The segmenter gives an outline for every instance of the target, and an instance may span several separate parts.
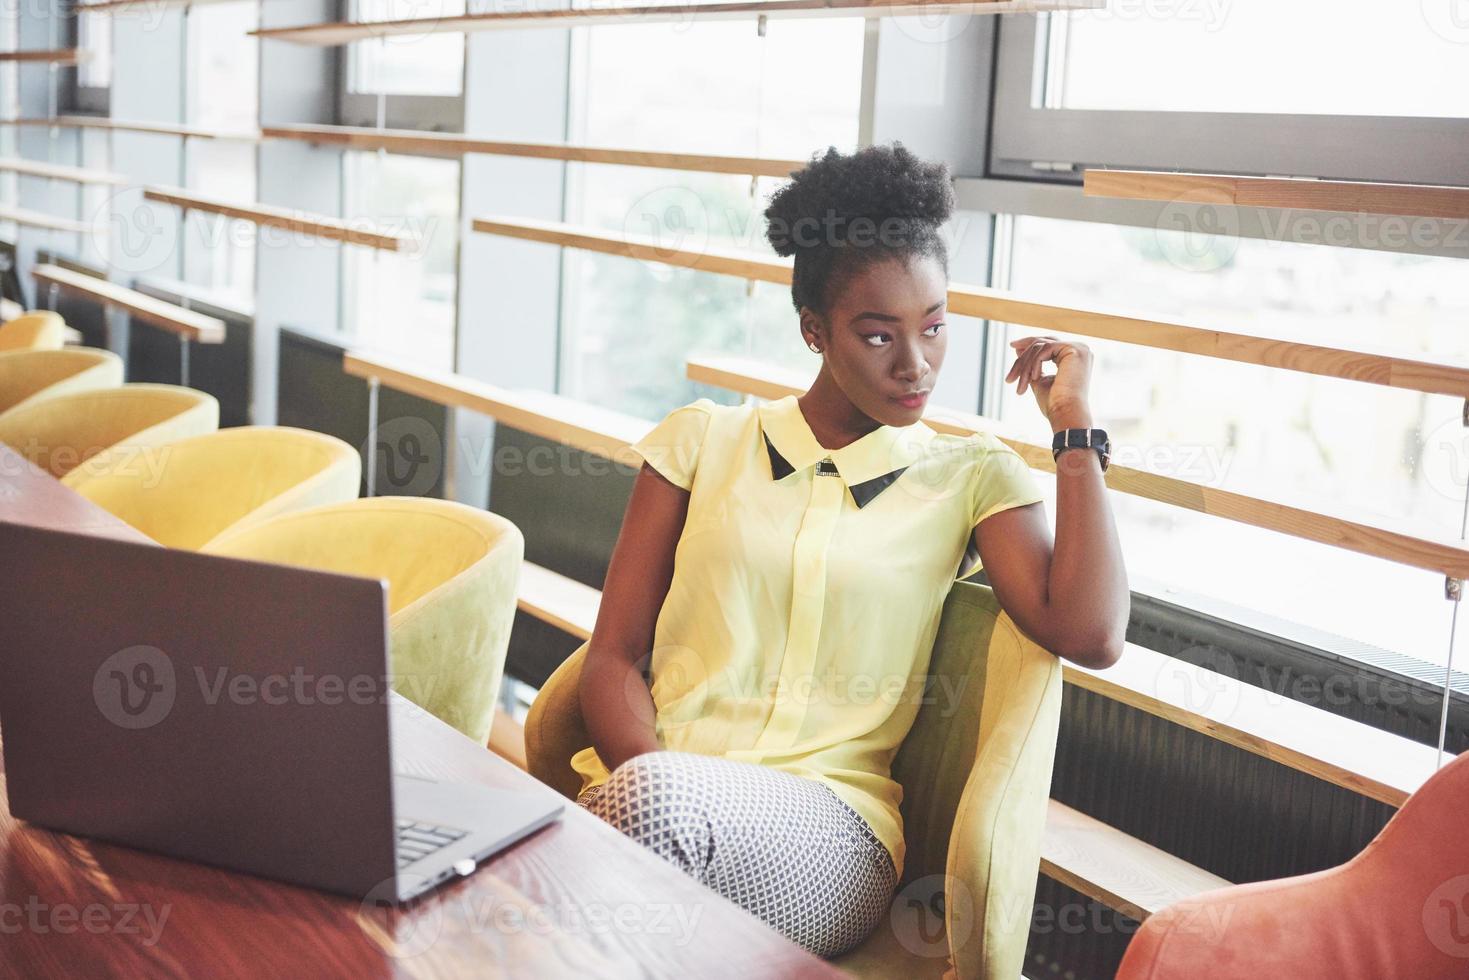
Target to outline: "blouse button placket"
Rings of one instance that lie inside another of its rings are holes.
[[[826,594],[827,550],[848,488],[828,457],[819,464],[811,481],[811,495],[793,546],[793,587],[786,642],[773,706],[765,727],[756,742],[756,749],[773,751],[793,747],[800,732],[813,694],[812,685],[800,683],[814,670]]]

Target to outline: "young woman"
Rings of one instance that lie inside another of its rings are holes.
[[[894,144],[813,159],[768,203],[767,236],[779,254],[794,257],[792,295],[803,337],[822,365],[808,392],[758,405],[721,406],[705,398],[674,410],[635,447],[643,459],[612,557],[578,695],[592,744],[572,758],[584,780],[579,803],[819,955],[834,956],[858,945],[886,913],[902,869],[901,789],[889,776],[892,757],[913,722],[943,604],[953,582],[983,566],[1004,610],[1041,647],[1094,668],[1114,663],[1123,648],[1130,592],[1104,491],[1102,455],[1084,445],[1059,452],[1055,545],[1039,492],[1020,456],[988,433],[964,437],[939,434],[920,421],[945,357],[947,258],[940,227],[954,209],[949,173]],[[1033,395],[1055,431],[1092,429],[1086,390],[1093,355],[1084,345],[1036,336],[1013,342],[1018,355],[1006,378]]]

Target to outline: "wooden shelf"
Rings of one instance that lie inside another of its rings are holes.
[[[172,205],[185,209],[217,214],[263,226],[279,228],[318,238],[387,251],[403,251],[417,244],[411,237],[389,232],[364,222],[352,221],[260,204],[244,204],[225,201],[181,189],[149,187],[144,190],[144,199]]]
[[[589,639],[594,627],[601,597],[599,590],[527,561],[522,563],[518,607],[539,620],[548,623],[581,640]]]
[[[1064,681],[1383,803],[1398,806],[1437,769],[1437,753],[1433,748],[1276,695],[1231,677],[1211,672],[1130,643],[1118,664],[1101,672],[1065,664]],[[510,393],[451,375],[433,375],[351,351],[344,358],[344,370],[355,377],[378,378],[383,384],[444,405],[477,410],[504,424],[581,449],[636,464],[638,457],[626,447],[648,432],[654,424],[557,396],[543,394],[538,405],[523,392]],[[600,591],[527,562],[521,581],[518,608],[583,640],[591,636],[600,602]],[[731,386],[733,374],[705,375],[689,370],[691,378],[768,398],[782,396],[790,390],[774,382]]]
[[[47,230],[83,234],[92,232],[93,227],[85,222],[64,218],[3,204],[0,204],[0,221],[10,221],[22,225]]]
[[[1469,570],[1469,552],[1457,538],[1428,538],[1376,524],[1318,513],[1313,510],[1136,469],[1113,462],[1104,477],[1113,490],[1310,541],[1456,577]],[[700,355],[687,358],[686,373],[688,379],[771,400],[805,391],[811,379],[797,372],[734,356]],[[986,430],[1022,456],[1031,468],[1054,473],[1055,465],[1049,446],[1029,441],[1001,422],[971,413],[931,406],[926,423],[938,431],[964,435]]]
[[[1043,874],[1140,922],[1162,908],[1202,893],[1227,886],[1232,883],[1054,800],[1049,801],[1040,868]]]
[[[192,341],[203,343],[221,343],[225,336],[225,325],[221,320],[191,311],[108,281],[50,264],[41,264],[31,271],[39,286],[54,285],[64,292],[92,300],[103,305],[124,310],[133,317]]]
[[[1105,7],[1105,0],[976,0],[972,2],[942,2],[938,0],[758,0],[754,2],[727,2],[656,5],[612,8],[598,7],[510,12],[470,13],[459,15],[366,22],[328,22],[248,31],[256,37],[320,46],[335,46],[392,35],[477,32],[490,30],[633,24],[674,23],[683,24],[730,20],[865,17],[928,16],[1023,13]]]
[[[652,429],[653,423],[544,392],[506,389],[453,374],[427,371],[394,363],[370,352],[349,351],[344,355],[343,370],[347,375],[376,380],[390,387],[447,406],[473,410],[520,430],[637,467],[641,459],[627,447]]]
[[[64,66],[77,65],[90,59],[92,53],[82,49],[71,48],[67,49],[0,51],[0,62],[35,62],[55,64]]]
[[[978,286],[950,284],[947,309],[951,313],[1161,349],[1402,389],[1469,399],[1469,365],[1420,361],[1385,353],[1324,346],[1216,330],[1024,299],[1007,292]],[[786,285],[791,281],[791,261],[714,247],[697,250],[673,248],[652,237],[628,233],[619,234],[565,223],[500,217],[474,218],[472,228],[478,231]]]
[[[105,2],[87,3],[79,3],[74,6],[74,10],[78,15],[86,13],[108,13],[123,9],[145,7],[151,10],[177,7],[211,5],[234,2],[243,2],[243,0],[105,0]]]
[[[786,177],[806,166],[803,161],[638,150],[563,144],[503,141],[474,138],[459,134],[340,126],[296,125],[262,127],[262,138],[300,141],[347,150],[383,150],[396,153],[457,159],[469,154],[497,155],[728,174]]]
[[[1089,169],[1083,173],[1084,196],[1208,205],[1245,206],[1448,219],[1469,219],[1469,187],[1209,174]]]
[[[104,117],[73,115],[62,115],[50,118],[28,117],[0,119],[0,126],[18,126],[99,129],[112,131],[228,141],[258,142],[261,135],[257,132],[211,130],[174,124],[116,120]]]
[[[0,171],[16,173],[20,175],[79,183],[119,186],[128,183],[127,178],[108,172],[17,158],[0,158]]]

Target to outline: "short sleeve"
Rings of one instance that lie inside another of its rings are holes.
[[[989,432],[975,433],[977,459],[970,487],[971,497],[971,529],[993,514],[1009,509],[1045,500],[1027,463],[1017,452]]]
[[[698,460],[715,402],[705,397],[701,399],[673,410],[647,434],[630,448],[668,480],[683,489],[691,489]]]

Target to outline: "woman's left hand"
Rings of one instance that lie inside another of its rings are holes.
[[[1019,351],[1017,360],[1006,376],[1006,383],[1018,379],[1017,394],[1023,394],[1028,385],[1032,390],[1040,410],[1051,421],[1053,411],[1060,409],[1072,410],[1087,405],[1088,386],[1094,355],[1085,344],[1072,341],[1062,341],[1046,336],[1031,336],[1011,341],[1012,348]],[[1042,367],[1049,360],[1057,364],[1056,374],[1043,374]]]

